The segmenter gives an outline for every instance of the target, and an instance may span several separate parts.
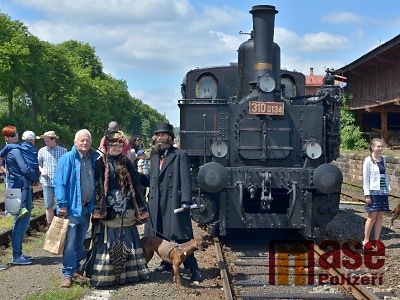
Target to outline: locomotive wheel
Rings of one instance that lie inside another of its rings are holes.
[[[205,225],[211,223],[215,218],[217,211],[216,203],[212,200],[210,195],[202,195],[200,202],[199,208],[191,209],[191,217],[193,220],[201,225]]]
[[[312,221],[315,226],[321,226],[326,224],[333,220],[339,210],[340,194],[319,194],[321,195],[316,195],[313,199],[312,217]]]

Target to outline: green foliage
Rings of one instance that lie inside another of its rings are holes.
[[[349,99],[348,94],[345,94],[343,100],[343,104],[341,108],[341,148],[347,150],[351,150],[368,149],[368,143],[362,135],[362,132],[360,128],[356,123],[355,115],[349,109]]]
[[[61,137],[59,142],[68,148],[72,146],[75,132],[80,129],[85,128],[91,131],[94,145],[98,145],[110,121],[114,120],[118,122],[121,128],[128,136],[134,133],[148,137],[150,132],[154,131],[158,123],[168,121],[163,115],[129,94],[127,85],[125,81],[116,79],[110,75],[103,72],[103,68],[100,58],[96,56],[94,47],[86,43],[70,40],[56,45],[41,41],[30,33],[20,21],[12,21],[7,15],[0,13],[0,125],[15,125],[19,131],[33,130],[37,135],[49,130],[54,130]]]
[[[151,130],[150,121],[146,119],[144,120],[143,120],[141,128],[142,134],[141,136],[144,147],[148,147],[149,143],[150,145],[151,138],[153,135],[153,131]]]

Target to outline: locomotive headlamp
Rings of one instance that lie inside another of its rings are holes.
[[[314,142],[308,142],[304,145],[303,149],[306,155],[311,159],[317,159],[321,156],[322,152],[322,148],[318,143]]]
[[[214,156],[218,158],[222,158],[223,157],[227,154],[228,150],[228,148],[227,144],[223,141],[215,141],[211,146],[211,151]]]
[[[272,92],[275,88],[276,84],[274,79],[272,77],[268,76],[264,76],[259,79],[259,87],[263,92],[267,93]]]

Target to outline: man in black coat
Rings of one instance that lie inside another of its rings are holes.
[[[150,187],[148,205],[148,210],[150,214],[150,218],[145,227],[144,236],[158,236],[165,239],[172,240],[180,244],[188,241],[193,238],[193,233],[189,209],[192,201],[191,179],[189,161],[187,153],[182,150],[172,146],[174,138],[173,126],[167,123],[160,123],[155,132],[157,138],[153,154],[150,159],[150,171],[149,175]],[[186,257],[184,264],[186,268],[190,268],[192,281],[201,281],[201,276],[196,259],[193,254]],[[162,262],[156,271],[163,271],[172,269],[172,265]],[[174,209],[183,208],[183,212],[174,213]]]

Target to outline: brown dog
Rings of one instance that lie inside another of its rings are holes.
[[[394,227],[393,226],[393,223],[396,218],[400,215],[400,202],[396,207],[391,213],[393,213],[393,215],[391,219],[391,224],[390,228]]]
[[[174,276],[173,277],[173,282],[181,286],[181,280],[179,270],[179,266],[183,263],[187,256],[192,254],[198,250],[205,251],[209,244],[206,241],[206,237],[197,237],[183,244],[179,244],[172,242],[167,241],[158,237],[152,236],[141,238],[142,246],[145,258],[147,263],[151,260],[155,251],[163,261],[172,264]]]

